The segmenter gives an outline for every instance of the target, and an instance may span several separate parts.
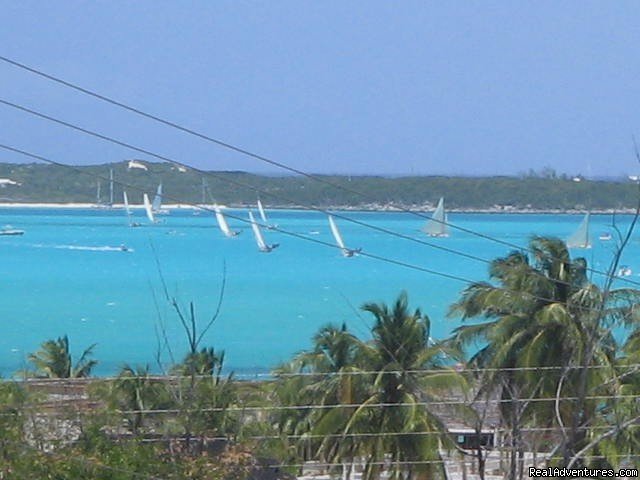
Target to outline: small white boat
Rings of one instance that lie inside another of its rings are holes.
[[[344,257],[352,257],[357,254],[361,252],[362,248],[355,249],[351,249],[347,248],[344,242],[340,232],[332,216],[329,214],[328,218],[331,230],[335,240],[337,244],[341,250]]]
[[[254,218],[253,213],[249,210],[249,217],[258,248],[261,252],[268,253],[270,252],[279,246],[277,243],[269,245],[265,241],[259,226],[256,222]]]
[[[24,234],[26,232],[23,230],[9,228],[5,228],[0,230],[0,235],[5,236],[19,236]]]
[[[215,205],[214,208],[216,219],[218,223],[220,229],[225,236],[230,238],[239,235],[240,231],[232,231],[229,227],[225,217],[221,210],[219,206]]]
[[[446,213],[444,207],[444,199],[441,197],[435,210],[431,218],[423,228],[423,232],[432,237],[448,237],[449,235]]]
[[[617,273],[618,278],[619,277],[624,277],[631,276],[632,274],[632,270],[629,266],[625,265],[621,265]]]
[[[609,241],[613,238],[612,237],[611,233],[608,232],[604,232],[600,234],[599,239],[601,241]]]
[[[591,248],[591,244],[589,238],[589,227],[590,213],[588,212],[583,219],[577,230],[567,239],[566,243],[569,248],[579,248],[584,249]]]

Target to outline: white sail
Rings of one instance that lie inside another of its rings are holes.
[[[217,205],[214,208],[216,217],[219,227],[225,236],[232,237],[236,235],[236,233],[232,232],[229,227],[225,217]]]
[[[157,188],[157,191],[152,204],[152,209],[154,213],[157,213],[161,211],[162,203],[162,183],[160,183]]]
[[[347,250],[340,232],[339,231],[332,216],[330,215],[329,214],[328,218],[331,230],[335,240],[337,244],[343,251],[343,252]]]
[[[110,169],[110,199],[109,206],[112,207],[113,207],[114,201],[114,186],[113,169]]]
[[[143,195],[143,201],[146,213],[148,218],[150,222],[155,223],[155,218],[152,209],[152,207],[149,201],[148,195],[145,192]]]
[[[590,213],[587,213],[583,219],[577,230],[568,238],[566,243],[569,248],[590,248],[591,246],[589,238],[589,227]]]
[[[448,236],[447,219],[444,208],[444,199],[440,198],[437,206],[431,218],[424,227],[423,230],[427,235],[437,237],[444,237]]]
[[[202,179],[201,199],[201,204],[204,205],[206,204],[206,197],[207,187],[206,182],[204,176]]]
[[[360,252],[361,250],[360,248],[356,249],[351,249],[347,248],[344,242],[340,232],[332,216],[328,215],[329,222],[332,233],[337,244],[340,248],[344,257],[351,257]]]
[[[265,224],[268,222],[263,206],[259,198],[257,201],[257,205],[260,216],[263,222],[265,222]]]
[[[271,250],[271,249],[266,243],[263,236],[259,226],[256,222],[253,215],[251,211],[249,211],[249,217],[254,235],[256,240],[259,250],[263,252],[267,252]]]
[[[123,191],[123,196],[124,206],[127,216],[130,217],[132,212],[131,211],[128,200],[128,197],[126,191]]]

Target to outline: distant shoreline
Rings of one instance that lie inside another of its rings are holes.
[[[347,211],[369,213],[379,212],[402,213],[408,211],[422,213],[430,213],[434,211],[434,207],[426,206],[401,206],[372,204],[359,206],[341,205],[321,207],[289,206],[274,206],[266,205],[265,208],[273,210],[310,211],[321,209],[332,211]],[[586,209],[546,209],[507,207],[495,207],[485,208],[447,208],[448,213],[483,214],[499,213],[504,214],[564,214],[575,215],[588,213]],[[36,208],[43,209],[83,209],[100,211],[105,210],[124,210],[124,204],[115,204],[111,207],[92,203],[21,203],[9,202],[0,204],[0,209]],[[164,204],[163,208],[171,210],[189,210],[208,209],[213,210],[214,204],[199,205],[185,204]],[[623,208],[621,209],[596,209],[590,210],[590,214],[599,215],[621,214],[626,215],[636,213],[634,208]],[[242,209],[255,208],[255,205],[219,205],[220,208],[229,209]],[[133,209],[145,209],[143,204],[130,204],[129,207]]]

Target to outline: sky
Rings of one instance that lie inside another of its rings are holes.
[[[550,167],[561,173],[595,176],[637,173],[640,169],[633,155],[633,136],[640,136],[640,2],[570,1],[558,2],[424,1],[383,2],[303,1],[72,1],[53,2],[0,0],[0,54],[208,135],[307,172],[391,175],[512,175]],[[281,170],[128,113],[0,62],[0,99],[16,103],[200,168],[278,174]],[[93,164],[147,157],[0,105],[0,142],[69,164]],[[32,161],[0,149],[0,162]]]

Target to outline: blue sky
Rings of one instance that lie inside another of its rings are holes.
[[[363,174],[514,174],[547,166],[572,174],[615,175],[640,171],[632,154],[632,135],[640,136],[640,27],[638,2],[449,2],[237,1],[37,2],[0,0],[2,11],[0,35],[1,54],[242,147],[310,172]],[[205,169],[233,169],[277,173],[276,169],[110,107],[0,62],[0,98],[30,107]],[[79,165],[107,162],[142,156],[0,106],[0,142]],[[0,161],[25,161],[16,155],[0,151]]]

